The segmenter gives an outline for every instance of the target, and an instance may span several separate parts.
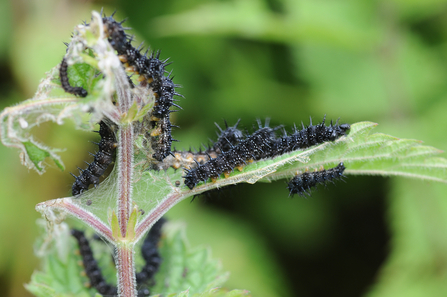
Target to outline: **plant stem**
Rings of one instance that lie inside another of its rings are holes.
[[[118,292],[120,297],[133,297],[137,296],[134,268],[134,261],[133,244],[118,244],[116,248],[117,261],[118,281]]]
[[[116,163],[118,167],[118,200],[117,204],[118,210],[118,218],[120,230],[120,238],[116,238],[117,243],[117,254],[116,252],[118,288],[119,296],[126,297],[133,297],[137,296],[133,254],[134,238],[131,243],[127,237],[126,239],[129,218],[132,206],[132,186],[133,170],[134,142],[133,127],[131,123],[126,123],[120,122]],[[121,66],[114,70],[118,108],[123,119],[129,111],[133,101],[129,83],[126,75]]]
[[[133,159],[133,132],[132,125],[124,125],[119,131],[120,137],[120,147],[118,151],[118,157],[117,157],[119,169],[118,184],[119,189],[118,212],[118,217],[120,226],[121,234],[123,238],[126,236],[128,222],[131,209],[132,200],[131,196],[132,190]]]
[[[119,143],[117,160],[118,172],[118,191],[119,195],[118,204],[118,218],[121,236],[115,240],[120,241],[117,246],[117,270],[118,288],[119,296],[131,297],[136,296],[136,286],[134,265],[133,252],[133,244],[126,244],[128,240],[126,237],[127,233],[129,217],[131,211],[132,201],[132,187],[133,165],[133,129],[131,124],[121,126],[119,133]]]
[[[140,240],[144,235],[152,226],[156,222],[171,208],[176,204],[180,202],[186,196],[176,193],[161,201],[140,223],[137,224],[135,232],[136,236],[136,241]]]
[[[105,224],[97,217],[88,211],[81,207],[76,203],[74,203],[72,198],[60,198],[58,199],[42,202],[36,205],[36,210],[40,212],[45,213],[45,208],[52,209],[58,209],[66,212],[78,218],[83,221],[94,229],[98,233],[111,242],[115,242],[115,238],[113,237],[111,229]]]

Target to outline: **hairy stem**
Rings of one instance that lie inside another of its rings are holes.
[[[133,245],[126,244],[128,240],[127,236],[129,218],[132,204],[132,186],[133,164],[133,129],[131,124],[121,126],[119,133],[119,143],[117,161],[119,175],[118,178],[118,189],[119,193],[118,206],[118,218],[121,236],[116,240],[121,241],[117,246],[117,272],[119,296],[123,296],[127,297],[136,296],[136,288],[134,264],[133,253]]]
[[[137,225],[135,233],[136,238],[137,242],[152,226],[156,222],[171,208],[185,198],[185,196],[178,193],[175,193],[162,201],[152,210],[150,214]]]
[[[124,237],[126,236],[128,222],[131,209],[132,200],[131,196],[132,190],[133,158],[133,132],[132,125],[126,125],[121,127],[119,134],[120,134],[120,143],[121,145],[118,151],[118,164],[119,168],[118,185],[119,189],[118,212],[118,217],[120,226],[121,236]]]
[[[98,233],[111,242],[115,242],[115,238],[113,237],[111,229],[105,224],[97,217],[90,212],[79,206],[79,204],[75,203],[72,198],[58,198],[60,199],[51,200],[40,203],[36,205],[36,210],[40,212],[45,213],[45,209],[58,209],[66,212],[78,218],[83,221],[94,229]]]
[[[118,279],[118,288],[119,296],[124,297],[133,297],[137,296],[134,268],[134,261],[133,244],[118,244],[116,248],[117,261]]]
[[[133,239],[126,238],[128,231],[129,218],[132,207],[132,188],[134,143],[133,127],[131,123],[121,122],[119,131],[116,165],[118,168],[118,218],[120,233],[120,238],[117,238],[117,268],[118,288],[119,296],[131,297],[137,296],[134,266],[133,249]],[[133,100],[127,76],[121,66],[113,69],[115,76],[115,83],[117,98],[118,108],[121,114],[121,121],[125,118],[132,104]],[[131,244],[128,243],[131,239]]]

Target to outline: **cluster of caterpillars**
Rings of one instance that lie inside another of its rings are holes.
[[[174,96],[182,96],[174,89],[179,86],[174,84],[170,73],[166,75],[167,60],[159,60],[160,52],[152,52],[149,56],[147,50],[143,55],[141,46],[137,48],[132,46],[132,38],[125,33],[126,28],[121,27],[123,22],[114,21],[113,15],[108,17],[103,16],[104,31],[111,45],[117,52],[125,70],[137,75],[141,86],[151,88],[156,98],[156,102],[151,114],[144,119],[150,126],[145,136],[150,141],[153,152],[152,158],[158,161],[165,159],[168,155],[172,155],[171,145],[174,140],[171,135],[172,125],[170,121],[170,113],[176,111],[169,109],[173,106],[180,108],[175,102]],[[72,188],[72,195],[76,196],[87,190],[91,184],[95,186],[99,183],[99,177],[103,175],[108,166],[112,162],[116,146],[115,128],[105,119],[99,123],[101,140],[99,144],[99,151],[94,155],[94,161],[85,169],[79,168],[80,172],[79,176],[74,176],[76,179]],[[89,94],[84,88],[70,85],[68,74],[68,64],[64,56],[59,69],[61,85],[66,92],[85,98]]]
[[[173,106],[180,108],[175,102],[174,96],[182,96],[174,90],[179,86],[173,83],[171,74],[166,72],[165,67],[168,65],[167,60],[159,60],[160,52],[152,52],[148,55],[149,50],[142,54],[142,47],[135,48],[132,44],[133,38],[125,33],[126,28],[121,27],[123,22],[114,21],[113,14],[109,17],[103,16],[104,30],[112,47],[116,50],[123,65],[128,72],[138,75],[138,80],[142,86],[148,87],[152,89],[156,98],[155,104],[148,122],[153,130],[145,135],[150,141],[154,152],[152,156],[156,160],[161,161],[171,153],[171,145],[174,140],[171,135],[171,129],[173,126],[170,121],[170,113],[175,111],[170,109]]]
[[[329,141],[333,141],[346,134],[350,128],[350,124],[340,124],[331,122],[329,126],[325,126],[325,117],[321,124],[313,125],[311,119],[309,126],[305,127],[303,124],[301,130],[295,128],[293,133],[287,134],[285,131],[283,136],[277,137],[275,132],[279,127],[273,128],[269,127],[267,121],[264,126],[258,121],[258,129],[253,133],[244,137],[238,137],[236,141],[227,139],[226,135],[240,134],[235,132],[236,127],[227,127],[227,130],[221,132],[221,137],[227,141],[226,146],[222,146],[215,158],[210,155],[207,162],[200,164],[198,163],[193,169],[186,169],[185,181],[185,185],[192,189],[200,182],[207,182],[208,179],[215,180],[222,174],[226,176],[236,168],[242,170],[243,166],[250,162],[274,157],[297,150],[303,149]],[[294,190],[290,190],[290,194],[304,194],[305,191],[319,184],[305,183],[298,191],[296,186]],[[223,140],[219,138],[218,143]],[[215,147],[212,152],[216,152]],[[293,188],[289,184],[289,189]]]
[[[150,295],[150,291],[147,287],[148,284],[153,286],[154,282],[153,277],[159,270],[162,260],[158,250],[158,245],[162,234],[161,229],[166,220],[162,218],[155,223],[148,233],[141,248],[141,253],[145,262],[140,272],[136,273],[136,279],[139,297]],[[116,285],[108,283],[105,279],[92,251],[89,241],[82,230],[72,229],[71,234],[77,241],[86,277],[88,278],[90,287],[94,287],[99,293],[105,296],[118,296],[118,291]]]
[[[279,127],[274,128],[258,123],[258,128],[250,135],[245,135],[237,128],[239,121],[233,126],[226,125],[225,130],[218,126],[220,132],[218,140],[204,151],[195,152],[171,151],[172,138],[171,133],[172,125],[170,121],[171,106],[179,107],[175,102],[174,95],[182,96],[175,91],[176,86],[172,81],[170,74],[166,75],[167,60],[159,60],[159,51],[148,56],[148,52],[141,54],[141,47],[137,48],[132,46],[132,38],[126,34],[121,22],[114,20],[113,16],[103,17],[104,31],[111,45],[117,52],[122,63],[126,70],[138,75],[138,81],[144,86],[152,88],[156,97],[155,106],[148,118],[151,128],[150,132],[146,132],[146,138],[150,140],[151,146],[154,152],[152,157],[159,162],[152,167],[158,169],[165,169],[170,166],[176,168],[185,168],[184,184],[192,190],[199,182],[205,182],[219,178],[223,173],[226,177],[237,167],[240,171],[247,163],[277,156],[296,150],[303,149],[329,141],[333,141],[346,134],[350,128],[350,124],[340,124],[331,122],[329,126],[325,126],[325,117],[321,124],[313,125],[311,120],[309,126],[296,129],[290,134],[285,133],[279,137],[275,134]],[[77,177],[73,187],[73,195],[78,195],[87,189],[90,184],[96,185],[105,168],[112,160],[112,156],[116,141],[110,128],[102,122],[100,124],[103,131],[109,131],[106,142],[101,134],[98,154],[94,155],[96,159]],[[69,83],[67,75],[67,64],[64,58],[60,68],[61,83],[65,91],[83,97],[88,94],[82,87],[72,87]],[[296,191],[289,190],[292,195]],[[303,191],[297,193],[303,195]]]
[[[229,126],[225,122],[225,130],[216,124],[219,130],[217,141],[203,150],[197,152],[171,150],[171,145],[174,140],[171,135],[172,125],[170,121],[171,106],[181,108],[175,102],[174,96],[181,96],[175,89],[179,86],[173,83],[171,73],[166,72],[167,60],[160,60],[160,51],[141,54],[142,47],[132,47],[133,38],[126,34],[121,22],[114,21],[113,14],[109,17],[103,16],[104,31],[112,47],[117,52],[125,70],[138,76],[140,86],[151,88],[156,98],[154,107],[143,123],[149,123],[149,128],[145,135],[152,148],[152,159],[158,161],[153,163],[153,170],[164,170],[170,167],[185,170],[184,183],[189,189],[194,189],[200,182],[215,181],[223,174],[226,178],[235,169],[243,170],[244,166],[251,162],[276,157],[293,151],[305,149],[325,142],[334,141],[347,134],[351,125],[330,122],[329,126],[325,126],[325,116],[320,124],[313,125],[311,119],[310,124],[299,129],[295,127],[292,132],[278,136],[277,132],[281,127],[269,127],[267,120],[264,125],[258,120],[258,126],[252,134],[244,133],[238,128],[239,121],[233,126]],[[84,169],[79,168],[80,172],[71,188],[73,196],[80,195],[92,185],[96,186],[109,165],[113,162],[117,141],[115,134],[118,128],[105,118],[99,122],[99,133],[101,140],[97,144],[100,150],[94,155],[94,160]],[[342,178],[345,168],[344,163],[340,162],[336,167],[326,170],[322,167],[319,171],[299,173],[289,181],[288,187],[290,195],[297,194],[303,196],[309,195],[311,188]],[[117,288],[105,280],[91,250],[88,240],[82,231],[73,230],[72,234],[78,242],[85,270],[91,286],[104,295],[117,295]],[[164,219],[160,219],[150,230],[144,242],[141,250],[145,263],[141,271],[136,274],[136,279],[139,286],[147,283],[159,269],[161,260],[157,247]],[[89,93],[81,86],[72,86],[69,81],[67,59],[64,57],[60,65],[60,77],[62,88],[68,93],[85,98]],[[149,296],[149,291],[146,287],[139,290],[139,296]]]

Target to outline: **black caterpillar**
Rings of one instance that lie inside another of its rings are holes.
[[[165,68],[168,64],[167,59],[162,61],[159,59],[160,51],[152,52],[148,57],[148,49],[143,55],[141,46],[137,48],[132,47],[132,37],[128,37],[125,33],[125,29],[121,26],[124,21],[120,22],[114,21],[113,14],[109,17],[103,16],[104,29],[112,46],[117,52],[121,61],[126,68],[126,70],[139,75],[138,81],[142,84],[151,87],[154,93],[156,100],[151,119],[151,128],[158,131],[152,134],[146,136],[151,139],[152,147],[154,151],[153,158],[159,161],[161,161],[171,154],[171,145],[174,140],[171,136],[171,125],[169,116],[172,111],[170,110],[171,106],[182,108],[175,103],[174,95],[183,96],[176,92],[175,88],[180,86],[173,83],[171,75],[165,76]]]
[[[72,229],[71,234],[74,236],[78,243],[83,262],[85,272],[90,282],[90,285],[96,289],[100,294],[105,295],[112,295],[114,296],[118,294],[116,286],[111,285],[107,283],[102,274],[102,272],[98,265],[96,260],[95,260],[88,240],[85,236],[84,232],[76,229]]]
[[[213,158],[215,158],[223,152],[230,150],[233,146],[237,145],[243,138],[243,132],[238,129],[237,128],[240,122],[240,118],[234,126],[228,126],[228,122],[224,121],[226,130],[223,130],[216,122],[215,124],[219,131],[215,133],[217,133],[218,137],[217,141],[213,143],[212,147],[208,146],[205,151],[200,150],[200,151],[193,154],[192,155],[195,158],[191,159],[196,163],[189,162],[188,166],[182,166],[184,167],[195,168],[200,165],[202,165]],[[230,185],[204,192],[198,195],[194,195],[191,201],[192,204],[196,197],[203,196],[207,199],[211,200],[217,197],[227,196],[230,189],[234,188],[237,185]],[[187,157],[191,158],[191,154],[190,156]],[[176,155],[176,152],[173,153]]]
[[[234,126],[229,127],[226,121],[225,120],[225,125],[226,129],[224,131],[216,122],[215,124],[219,130],[218,136],[218,140],[213,144],[213,150],[217,152],[217,153],[221,153],[229,150],[234,146],[238,144],[243,138],[243,132],[236,128],[240,124],[240,119],[239,119]]]
[[[185,169],[186,172],[184,184],[192,189],[201,181],[207,181],[209,177],[213,179],[218,177],[223,173],[231,172],[235,168],[246,164],[246,161],[254,161],[266,158],[271,158],[277,156],[296,150],[306,148],[329,141],[333,141],[346,134],[346,131],[350,129],[350,125],[346,124],[338,125],[338,119],[334,126],[331,120],[330,126],[325,126],[325,116],[322,123],[314,126],[311,119],[308,127],[303,126],[302,131],[295,128],[295,132],[289,136],[287,134],[277,139],[274,132],[277,128],[262,127],[258,122],[259,129],[254,133],[238,143],[237,145],[233,145],[227,141],[230,148],[215,158],[202,165],[192,169]]]
[[[325,122],[326,116],[324,116],[322,123],[316,125],[312,125],[312,118],[310,118],[310,124],[306,127],[302,123],[302,130],[298,130],[295,126],[294,133],[289,136],[286,134],[278,139],[275,143],[272,156],[277,156],[296,150],[306,148],[329,141],[333,141],[346,134],[346,133],[350,128],[350,124],[345,124],[339,125],[337,119],[335,126],[331,120],[330,126],[325,126]]]
[[[106,282],[98,265],[94,257],[90,244],[83,231],[72,229],[71,233],[78,243],[86,275],[90,281],[90,285],[103,295],[118,296],[117,287]],[[162,260],[158,251],[158,246],[161,236],[161,229],[166,220],[162,218],[155,223],[148,233],[141,248],[141,251],[145,264],[140,272],[136,274],[137,285],[141,286],[151,280],[159,269]],[[138,296],[141,297],[150,295],[150,291],[146,288],[138,289]]]
[[[151,125],[154,129],[150,132],[151,133],[147,132],[146,137],[150,138],[151,142],[152,149],[154,150],[153,158],[161,162],[165,157],[169,155],[174,155],[171,151],[171,147],[172,141],[177,141],[171,137],[171,132],[172,126],[168,115],[156,121],[151,121]]]
[[[113,160],[114,153],[117,145],[116,140],[115,134],[109,126],[103,121],[99,123],[100,127],[99,132],[101,139],[98,144],[99,148],[98,152],[94,156],[94,161],[88,165],[87,169],[83,169],[77,168],[80,170],[80,174],[78,177],[72,174],[76,179],[72,187],[72,195],[74,196],[78,195],[87,190],[91,184],[95,185],[95,186],[99,184],[99,179],[104,173],[108,166]]]
[[[86,97],[88,94],[86,90],[84,88],[80,87],[74,87],[70,85],[68,75],[68,65],[66,60],[64,56],[61,62],[59,70],[60,79],[61,81],[61,85],[65,92],[76,95],[82,97]]]
[[[343,173],[345,169],[343,162],[341,162],[335,167],[327,170],[323,170],[315,172],[306,172],[299,174],[292,178],[288,184],[289,195],[293,196],[295,194],[305,197],[307,193],[310,197],[310,192],[308,192],[311,188],[315,187],[319,184],[323,184],[326,185],[326,182],[333,182],[333,180],[341,179],[344,176]]]
[[[145,239],[141,248],[142,257],[145,261],[145,265],[142,267],[141,271],[136,274],[136,278],[137,284],[141,284],[145,283],[149,280],[152,280],[154,276],[159,270],[162,259],[159,253],[158,248],[158,244],[162,235],[161,230],[162,227],[166,221],[166,219],[162,217],[152,226]]]
[[[181,95],[175,92],[175,87],[179,86],[173,83],[172,78],[168,77],[162,76],[158,82],[156,81],[153,82],[154,88],[154,92],[157,99],[153,110],[152,115],[153,116],[160,119],[166,116],[169,116],[170,112],[170,107],[174,106],[181,109],[179,105],[175,104],[174,101],[179,101],[173,98],[174,95],[181,96]]]
[[[137,48],[132,46],[132,41],[133,37],[129,37],[124,31],[130,28],[122,28],[124,21],[118,22],[113,18],[114,12],[110,17],[103,16],[104,30],[113,49],[117,51],[118,55],[126,70],[138,75],[138,80],[143,86],[146,85],[152,88],[156,101],[150,119],[150,128],[157,131],[145,134],[150,140],[154,152],[152,156],[156,160],[161,161],[171,154],[171,145],[174,140],[171,135],[171,125],[169,116],[172,111],[171,106],[182,108],[175,103],[174,95],[183,96],[176,92],[175,88],[180,86],[173,83],[171,75],[165,76],[165,67],[168,65],[167,60],[159,60],[160,52],[152,52],[148,57],[148,49],[143,55],[141,46]],[[65,91],[69,93],[84,97],[87,96],[87,91],[80,87],[74,87],[70,86],[67,75],[67,64],[64,57],[61,64],[60,70],[61,84]],[[87,181],[81,180],[79,189],[82,189]]]
[[[192,151],[190,147],[189,151],[178,151],[174,148],[170,155],[160,163],[154,164],[153,168],[157,170],[165,170],[171,167],[175,169],[184,168],[194,168],[205,163],[221,154],[223,151],[227,151],[233,146],[238,144],[243,138],[243,134],[237,127],[240,121],[239,119],[235,125],[229,127],[226,121],[225,122],[226,129],[224,131],[216,122],[215,124],[219,130],[217,141],[212,144],[212,146],[204,146],[205,150]]]
[[[218,178],[223,173],[230,173],[234,168],[245,165],[247,161],[254,160],[259,160],[268,157],[275,140],[275,129],[268,127],[267,121],[264,127],[258,122],[259,129],[245,139],[239,142],[236,146],[232,146],[228,151],[224,152],[217,157],[194,169],[185,169],[187,173],[184,180],[185,185],[192,189],[193,189],[199,181],[206,181],[210,178]]]
[[[111,16],[107,17],[104,15],[103,20],[104,30],[113,49],[117,51],[118,55],[120,55],[120,59],[128,71],[133,72],[145,77],[147,83],[152,83],[153,81],[157,81],[155,84],[159,83],[165,72],[165,68],[167,60],[163,61],[159,60],[159,52],[153,53],[148,57],[146,52],[145,54],[141,54],[142,48],[134,48],[132,45],[132,37],[129,37],[124,31],[129,28],[123,28],[122,25],[125,21],[118,22],[113,18],[114,12]],[[143,81],[143,78],[138,80]]]

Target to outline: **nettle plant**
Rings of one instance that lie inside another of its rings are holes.
[[[390,135],[369,133],[377,124],[363,121],[352,125],[335,123],[303,126],[287,133],[283,127],[269,127],[268,122],[258,122],[251,133],[239,131],[238,124],[220,130],[220,135],[216,142],[205,150],[197,152],[170,150],[172,144],[170,114],[177,98],[182,98],[165,67],[168,63],[159,59],[159,53],[142,54],[140,49],[132,46],[132,37],[126,34],[121,23],[93,11],[91,22],[76,26],[62,62],[46,74],[33,98],[4,110],[1,115],[1,139],[4,145],[18,148],[23,165],[40,173],[44,172],[46,159],[50,158],[60,169],[64,168],[58,149],[48,147],[33,138],[29,130],[43,122],[51,121],[61,125],[67,119],[73,120],[77,128],[91,130],[99,123],[99,149],[92,162],[82,169],[72,185],[72,197],[49,200],[38,204],[36,208],[45,218],[46,234],[39,242],[37,252],[45,261],[43,271],[35,272],[27,288],[38,296],[87,296],[98,295],[139,296],[177,294],[182,297],[197,294],[204,296],[244,296],[248,291],[238,290],[229,292],[217,288],[225,282],[226,274],[220,272],[218,263],[210,259],[206,249],[191,250],[187,248],[181,231],[172,224],[164,224],[163,216],[168,210],[181,201],[208,191],[243,182],[254,183],[289,178],[289,194],[308,195],[311,188],[353,174],[384,175],[397,175],[436,181],[446,182],[446,159],[433,156],[442,152],[432,147],[421,145],[420,141],[395,138]],[[107,244],[88,239],[94,235],[76,229],[70,229],[64,219],[68,216],[76,218],[75,223],[92,229]],[[113,169],[101,183],[102,176],[114,161]],[[112,246],[113,262],[109,255]]]

